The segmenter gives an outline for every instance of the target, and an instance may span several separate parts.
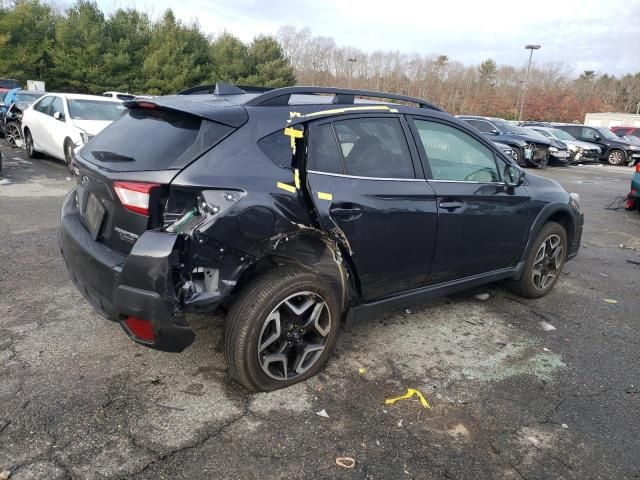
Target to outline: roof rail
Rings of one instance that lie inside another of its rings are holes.
[[[263,93],[272,90],[272,88],[267,87],[234,85],[223,82],[216,82],[218,83],[201,85],[189,88],[178,92],[178,95],[208,94],[221,95],[231,95],[249,93]]]
[[[417,104],[419,107],[431,109],[439,111],[444,111],[442,108],[430,102],[417,98],[391,93],[363,90],[328,87],[299,86],[274,89],[269,91],[249,100],[245,105],[250,106],[281,106],[288,105],[291,95],[301,95],[312,94],[310,95],[325,94],[334,95],[333,104],[353,104],[356,96],[395,100],[403,101]]]

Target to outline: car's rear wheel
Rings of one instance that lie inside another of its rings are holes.
[[[74,147],[73,141],[69,138],[66,138],[64,142],[64,153],[66,162],[68,167],[71,172],[73,172]]]
[[[625,161],[625,155],[623,151],[617,149],[613,149],[609,154],[607,158],[609,164],[614,165],[620,165],[624,163]]]
[[[35,150],[32,136],[31,132],[27,129],[26,128],[24,133],[25,139],[25,144],[27,155],[30,159],[38,158],[40,157],[40,153]]]
[[[555,222],[548,222],[538,234],[527,257],[523,273],[519,280],[512,282],[512,287],[515,293],[527,298],[538,298],[547,294],[558,280],[564,266],[567,250],[567,235],[563,226]]]
[[[16,147],[18,143],[22,141],[22,137],[19,126],[14,122],[10,122],[5,125],[5,137],[8,145],[12,147]]]
[[[225,333],[225,355],[231,376],[245,387],[253,391],[268,391],[286,387],[304,380],[318,373],[326,363],[336,343],[341,313],[334,293],[319,276],[311,272],[294,268],[277,268],[258,278],[246,287],[229,311]]]

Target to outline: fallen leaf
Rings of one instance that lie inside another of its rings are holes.
[[[614,299],[610,299],[606,298],[604,299],[603,299],[605,303],[612,304],[617,304],[618,302],[618,301]]]

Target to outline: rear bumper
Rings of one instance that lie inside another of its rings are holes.
[[[177,236],[172,234],[147,231],[141,236],[128,256],[123,255],[94,240],[82,223],[76,200],[75,188],[66,197],[62,206],[59,231],[59,244],[62,255],[75,285],[96,310],[108,319],[118,322],[133,340],[146,346],[163,351],[180,352],[190,345],[195,338],[195,334],[182,317],[173,286],[170,264]],[[155,339],[152,343],[135,338],[123,323],[130,316],[149,320],[153,326]]]

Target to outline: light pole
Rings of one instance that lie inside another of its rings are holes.
[[[519,112],[518,121],[522,121],[522,116],[525,100],[526,91],[528,78],[531,66],[532,60],[533,51],[541,48],[541,45],[533,45],[529,44],[525,45],[525,49],[530,50],[530,54],[528,66],[525,77],[523,85],[522,98],[520,107]]]
[[[348,88],[351,88],[352,79],[353,71],[353,64],[357,62],[357,59],[355,58],[348,58],[349,66],[349,71]]]

